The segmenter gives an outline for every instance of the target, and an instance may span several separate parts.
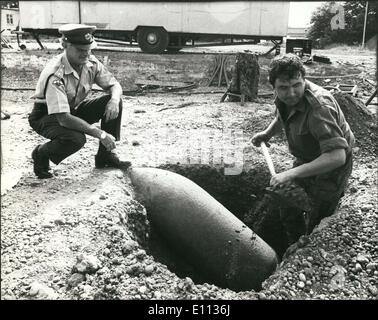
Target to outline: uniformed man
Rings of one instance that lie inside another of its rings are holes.
[[[115,141],[120,141],[120,127],[122,111],[122,88],[116,79],[96,57],[91,54],[91,50],[96,46],[93,34],[97,27],[79,24],[68,24],[60,27],[59,31],[62,35],[61,39],[64,52],[57,56],[46,65],[42,72],[38,81],[34,97],[35,101],[33,109],[29,116],[29,123],[36,132],[46,138],[51,139],[47,143],[37,146],[32,153],[32,158],[34,162],[34,172],[38,178],[51,178],[49,161],[58,164],[63,160],[83,147],[86,142],[86,134],[99,139],[99,148],[95,158],[95,167],[100,168],[108,167],[121,168],[127,168],[132,164],[127,161],[120,161],[116,154],[112,151],[115,147]],[[109,93],[95,99],[86,99],[94,83]],[[101,130],[93,124],[101,120]]]
[[[276,116],[267,129],[252,136],[252,143],[258,147],[262,140],[266,142],[284,128],[290,151],[296,158],[293,168],[277,174],[271,178],[270,185],[275,186],[292,181],[295,181],[304,188],[312,203],[312,209],[307,214],[308,219],[305,218],[302,212],[295,208],[280,208],[280,217],[287,234],[289,245],[297,241],[300,236],[311,232],[321,219],[332,214],[342,196],[352,169],[352,150],[355,138],[337,102],[329,92],[305,79],[305,70],[300,58],[292,53],[273,59],[269,73],[269,80],[273,87],[276,95],[275,103],[276,107]]]

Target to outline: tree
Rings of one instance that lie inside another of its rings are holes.
[[[323,47],[323,45],[330,43],[330,35],[332,31],[330,22],[334,14],[331,12],[331,8],[335,3],[335,1],[330,1],[332,2],[325,3],[314,12],[313,13],[310,21],[312,24],[310,29],[308,33],[309,38],[315,41],[321,41],[320,46]]]
[[[20,7],[18,5],[18,1],[0,1],[1,7],[2,8],[16,8]]]
[[[348,33],[350,38],[353,39],[352,41],[359,43],[361,42],[363,32],[365,16],[366,1],[352,1],[344,3],[345,17],[347,26],[346,30]],[[366,31],[366,40],[377,34],[377,23],[376,19],[377,11],[376,1],[368,1],[368,11]]]
[[[312,14],[311,21],[312,25],[309,31],[308,35],[310,39],[320,42],[321,47],[328,44],[333,43],[360,44],[362,40],[362,36],[363,32],[365,15],[366,1],[351,1],[342,3],[344,10],[345,29],[331,30],[331,19],[336,15],[330,11],[336,1],[332,1],[324,4],[320,7]],[[368,15],[366,31],[366,39],[368,39],[376,34],[377,34],[377,23],[376,19],[377,11],[377,7],[374,1],[369,1],[368,10]]]

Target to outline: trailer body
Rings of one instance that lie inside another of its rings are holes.
[[[204,37],[211,38],[255,39],[282,40],[287,33],[289,9],[289,2],[279,1],[236,1],[190,2],[148,2],[88,1],[19,1],[20,17],[20,26],[25,30],[30,30],[40,33],[57,30],[60,25],[68,23],[82,23],[97,26],[96,35],[106,36],[111,35],[113,39],[136,41],[145,51],[154,50],[162,51],[169,47],[177,47],[184,46],[187,41],[200,39]]]

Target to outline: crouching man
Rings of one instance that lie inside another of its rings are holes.
[[[60,27],[59,31],[62,35],[62,45],[65,51],[53,59],[45,66],[38,81],[34,97],[35,101],[33,109],[28,118],[30,125],[39,135],[51,140],[43,145],[39,145],[32,151],[33,167],[36,177],[43,179],[52,177],[50,171],[49,160],[57,165],[63,160],[81,149],[86,142],[86,134],[99,139],[99,148],[94,160],[96,168],[110,167],[127,169],[132,163],[125,161],[120,161],[116,154],[112,151],[115,147],[115,141],[120,141],[120,130],[122,110],[122,89],[119,83],[97,58],[91,54],[91,50],[96,46],[93,35],[96,27],[78,24],[68,24]],[[94,99],[86,99],[94,83],[110,93]],[[93,124],[101,120],[101,130]]]

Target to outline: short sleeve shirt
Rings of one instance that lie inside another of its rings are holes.
[[[348,155],[353,147],[355,139],[351,130],[338,103],[328,91],[306,80],[304,96],[300,102],[289,111],[287,106],[277,98],[275,99],[276,108],[276,115],[283,125],[287,138],[290,152],[296,157],[306,162],[312,161],[323,153],[338,149],[345,149]]]
[[[51,61],[43,70],[38,81],[34,97],[39,102],[46,102],[48,114],[52,114],[68,112],[75,110],[78,106],[88,95],[94,83],[101,87],[102,89],[107,90],[112,86],[118,82],[104,65],[93,55],[90,56],[87,63],[83,66],[80,77],[69,63],[65,53],[63,53]]]

